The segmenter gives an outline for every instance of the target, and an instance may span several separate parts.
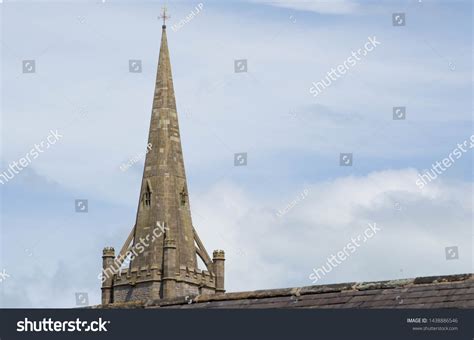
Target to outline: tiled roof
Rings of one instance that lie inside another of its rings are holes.
[[[459,274],[461,275],[437,276],[402,280],[324,285],[295,288],[262,290],[246,292],[227,293],[218,295],[202,295],[166,300],[156,300],[112,305],[108,307],[115,308],[474,308],[474,274]]]

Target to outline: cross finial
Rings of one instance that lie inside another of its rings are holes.
[[[163,27],[166,27],[166,20],[170,18],[171,17],[167,15],[167,10],[166,6],[163,6],[162,9],[162,15],[158,18],[163,19]]]

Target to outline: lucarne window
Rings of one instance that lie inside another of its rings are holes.
[[[151,204],[151,193],[148,188],[147,190],[144,194],[143,197],[144,205],[146,206],[150,206]]]
[[[188,196],[185,188],[183,188],[183,189],[180,193],[181,201],[181,205],[186,205],[187,197]]]

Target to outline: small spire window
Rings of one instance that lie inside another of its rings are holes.
[[[148,192],[148,191],[144,193],[144,205],[146,206],[150,206],[151,204],[151,192]]]
[[[188,195],[186,190],[184,187],[180,193],[181,203],[182,206],[185,206],[186,204]]]
[[[144,206],[148,206],[147,207],[151,206],[151,202],[152,192],[150,188],[150,183],[147,183],[146,191],[143,194],[143,202]]]

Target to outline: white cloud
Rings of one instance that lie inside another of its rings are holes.
[[[342,0],[330,1],[326,0],[320,1],[321,0],[312,1],[290,0],[276,0],[272,1],[266,0],[255,0],[255,2],[259,2],[278,7],[293,9],[303,11],[307,11],[325,14],[346,14],[354,12],[358,9],[358,5],[356,2],[349,0]]]
[[[209,249],[222,248],[226,251],[227,289],[237,291],[278,287],[311,285],[308,276],[313,268],[321,266],[331,254],[335,254],[355,236],[363,232],[369,222],[374,222],[383,229],[370,241],[360,247],[357,252],[324,278],[320,283],[327,283],[375,280],[466,272],[472,271],[470,227],[472,215],[471,185],[467,183],[446,183],[441,180],[432,183],[422,191],[414,184],[418,173],[412,169],[376,172],[360,177],[344,177],[331,181],[315,183],[309,186],[309,195],[289,212],[280,218],[275,215],[282,202],[292,198],[301,188],[285,197],[263,201],[254,198],[230,182],[218,184],[208,192],[193,199],[194,220],[201,237]],[[445,260],[444,247],[458,245],[461,255],[458,261]]]
[[[320,280],[318,284],[359,281],[381,280],[442,274],[472,272],[472,183],[460,182],[448,183],[441,177],[421,190],[416,186],[417,171],[411,169],[375,172],[359,177],[350,176],[307,184],[276,196],[266,195],[263,199],[231,182],[221,182],[201,193],[191,193],[191,206],[194,224],[209,253],[216,249],[224,249],[226,253],[226,286],[228,291],[238,291],[310,285],[309,275],[312,269],[322,266],[328,257],[340,250],[355,236],[363,232],[369,222],[374,222],[382,229],[370,241],[364,244],[344,262]],[[97,273],[100,267],[100,248],[116,238],[115,246],[120,247],[127,229],[95,221],[93,225],[103,225],[86,234],[75,233],[75,243],[65,243],[66,231],[52,233],[35,251],[35,255],[27,265],[17,265],[8,280],[3,283],[4,293],[0,305],[16,307],[74,307],[74,292],[89,292],[91,304],[99,303],[100,291]],[[309,195],[280,218],[276,214],[279,208],[300,193],[306,187]],[[459,260],[445,260],[445,247],[459,246]],[[82,225],[69,225],[69,230],[81,230]],[[12,249],[6,249],[14,259],[19,254],[12,254]]]

